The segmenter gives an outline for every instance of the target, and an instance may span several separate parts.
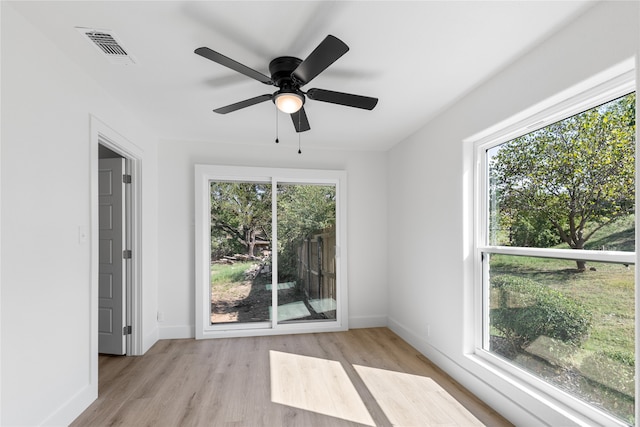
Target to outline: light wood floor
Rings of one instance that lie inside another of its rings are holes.
[[[351,330],[347,332],[263,337],[204,340],[163,340],[156,343],[143,357],[99,356],[99,397],[71,426],[323,426],[389,426],[394,425],[417,426],[507,426],[512,425],[451,379],[391,331],[385,328]]]

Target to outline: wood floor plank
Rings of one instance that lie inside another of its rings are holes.
[[[387,328],[354,329],[348,332],[207,340],[161,340],[142,357],[99,356],[99,397],[71,426],[195,426],[312,426],[316,427],[416,425],[427,426],[467,426],[472,425],[511,426],[506,420],[462,387]]]

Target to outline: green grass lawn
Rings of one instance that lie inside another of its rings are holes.
[[[211,264],[211,284],[218,286],[231,285],[238,282],[243,282],[245,275],[245,271],[251,267],[255,262],[248,261],[250,262],[237,262],[233,264]]]

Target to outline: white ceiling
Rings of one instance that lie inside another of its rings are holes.
[[[267,75],[270,60],[279,56],[295,56],[303,59],[329,34],[339,37],[351,50],[306,86],[376,97],[380,100],[373,112],[310,100],[304,105],[312,130],[302,133],[302,142],[307,146],[363,150],[386,150],[417,130],[435,115],[564,25],[592,3],[585,1],[410,1],[320,1],[257,1],[146,1],[134,2],[112,1],[12,2],[13,6],[111,94],[166,139],[247,143],[274,143],[276,107],[269,101],[225,115],[213,114],[212,109],[277,90],[194,54],[194,49],[206,46]],[[86,27],[111,30],[136,60],[136,65],[111,64],[74,27]],[[288,116],[280,114],[280,141],[298,144],[298,137]]]

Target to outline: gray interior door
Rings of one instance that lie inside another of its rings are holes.
[[[99,159],[99,308],[99,353],[122,355],[126,353],[126,336],[123,329],[126,324],[125,298],[126,272],[124,255],[125,245],[125,190],[123,181],[124,165],[125,160],[120,157],[110,159]]]

